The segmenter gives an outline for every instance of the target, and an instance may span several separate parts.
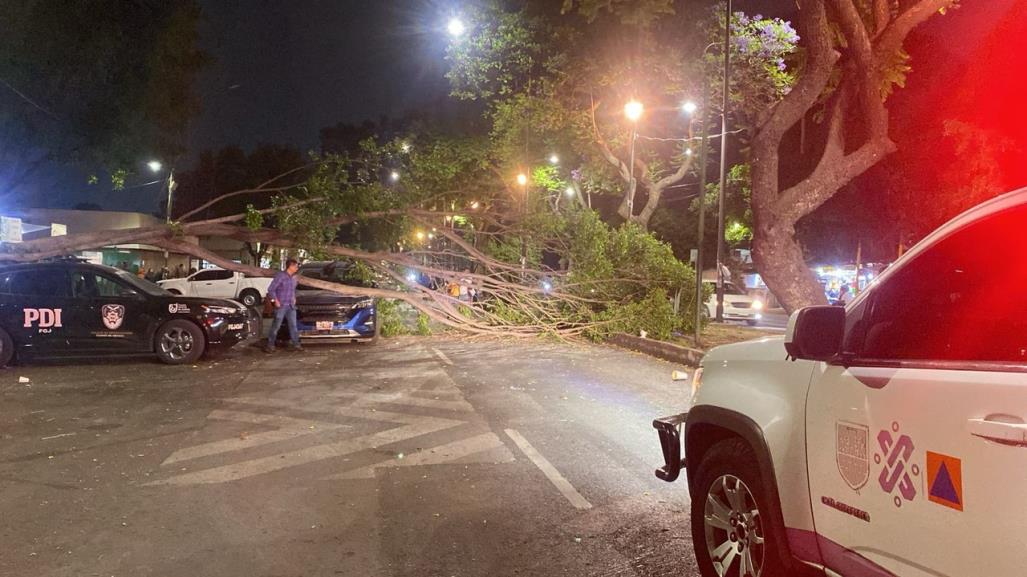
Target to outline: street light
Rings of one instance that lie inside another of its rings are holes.
[[[566,195],[570,197],[574,197],[576,193],[574,187],[568,187],[565,192],[566,192]]]
[[[166,223],[171,224],[173,193],[177,185],[173,176],[173,167],[168,172],[166,182],[161,182],[161,186],[167,186]],[[148,162],[147,163],[148,168],[155,173],[160,173],[163,169],[163,163],[155,159]]]
[[[448,22],[447,29],[448,33],[454,38],[458,38],[464,35],[466,31],[466,27],[464,23],[458,18],[454,17]]]
[[[682,104],[682,111],[690,116],[694,114],[698,109],[698,107],[696,103],[692,101],[687,101]]]
[[[527,185],[528,181],[528,177],[523,173],[519,173],[516,178],[519,185],[523,186]]]
[[[390,175],[390,178],[392,182],[396,182],[400,180],[400,175],[397,171],[392,171]]]
[[[560,160],[558,155],[554,153],[549,158],[549,162],[554,165],[555,165],[559,164],[559,160]]]
[[[632,129],[630,145],[630,154],[629,169],[630,173],[629,182],[628,210],[629,220],[633,213],[633,205],[636,186],[634,172],[635,145],[637,138],[637,124],[644,112],[644,104],[632,98],[624,107],[625,116],[632,122]]]
[[[163,166],[161,162],[156,160],[150,160],[147,164],[151,171],[157,173],[161,171]]]

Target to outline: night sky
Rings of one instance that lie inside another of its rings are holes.
[[[305,150],[317,148],[319,129],[341,122],[355,122],[387,115],[395,117],[436,104],[447,95],[444,52],[448,39],[443,28],[451,15],[460,13],[460,0],[200,0],[206,16],[201,28],[201,45],[215,60],[202,74],[197,88],[204,110],[190,125],[187,157],[178,161],[178,170],[188,169],[199,152],[233,144],[249,149],[260,143],[289,144]],[[1027,0],[983,0],[968,3],[945,18],[934,18],[920,33],[936,39],[946,39],[943,52],[917,55],[909,85],[914,88],[919,77],[930,77],[931,68],[967,65],[964,61],[1013,4]],[[94,201],[105,208],[151,212],[159,205],[157,187],[143,182],[148,175],[140,175],[135,188],[119,192],[107,192],[81,185],[81,176],[72,177],[61,193],[48,197],[52,207]],[[743,0],[735,3],[739,9],[775,14],[787,9],[792,3],[782,0]]]
[[[453,10],[444,3],[421,0],[229,0],[201,0],[207,20],[201,31],[203,47],[218,59],[202,76],[199,90],[205,109],[191,131],[190,146],[192,153],[233,143],[247,148],[262,142],[286,143],[303,148],[316,147],[319,129],[340,122],[357,122],[385,115],[398,116],[445,96],[449,90],[444,75],[445,23]]]

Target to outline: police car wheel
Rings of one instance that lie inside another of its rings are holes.
[[[0,329],[0,367],[4,367],[10,364],[13,359],[14,353],[14,346],[13,341],[8,333],[2,329]]]
[[[756,456],[748,445],[739,439],[729,439],[716,444],[705,454],[696,471],[694,483],[695,491],[691,508],[692,532],[696,557],[702,577],[782,577],[785,573],[776,548],[779,537],[773,529],[769,516],[770,503],[766,497],[756,465]]]
[[[155,337],[155,347],[157,355],[162,362],[169,364],[181,364],[194,362],[202,356],[206,347],[205,338],[203,332],[197,325],[185,320],[172,320],[161,326]]]

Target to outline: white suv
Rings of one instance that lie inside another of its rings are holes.
[[[656,474],[671,482],[687,462],[695,553],[704,576],[777,577],[811,569],[823,575],[1018,577],[1027,572],[1027,258],[1023,253],[1027,231],[1027,188],[989,201],[954,219],[917,245],[847,306],[803,308],[792,316],[786,336],[720,347],[709,352],[693,380],[690,412],[656,421],[666,464]]]

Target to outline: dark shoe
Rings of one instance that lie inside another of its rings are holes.
[[[289,350],[293,352],[303,352],[304,348],[300,345],[293,345],[295,346],[290,346]]]
[[[266,353],[271,354],[275,352],[275,347],[265,344],[262,348],[262,350]]]

